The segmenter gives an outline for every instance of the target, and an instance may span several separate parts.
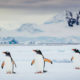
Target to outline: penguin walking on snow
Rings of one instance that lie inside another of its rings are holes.
[[[1,68],[3,69],[5,65],[6,71],[6,73],[9,74],[15,73],[14,70],[14,65],[16,68],[16,65],[12,57],[11,56],[10,52],[3,52],[5,55],[6,56],[4,61],[2,63]]]
[[[32,66],[35,62],[36,72],[37,73],[41,73],[48,72],[44,70],[45,66],[45,62],[48,62],[52,64],[52,61],[44,57],[41,51],[39,50],[34,50],[32,51],[36,52],[35,59],[31,61],[33,62],[31,64]]]
[[[71,61],[73,61],[73,65],[75,68],[76,69],[80,69],[80,51],[77,49],[71,49],[76,53],[72,56]]]

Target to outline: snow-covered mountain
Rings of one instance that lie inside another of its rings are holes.
[[[0,27],[0,32],[2,32],[6,29],[4,29]]]
[[[0,32],[2,30],[0,27]]]
[[[55,14],[55,16],[54,16],[50,19],[45,22],[44,24],[50,24],[63,22],[65,21],[65,14],[60,13],[62,14],[57,13],[59,14]]]
[[[28,43],[32,44],[35,43],[33,44],[38,43],[80,43],[80,25],[78,26],[74,25],[74,27],[69,27],[65,18],[65,13],[57,13],[59,14],[54,14],[56,15],[51,18],[51,19],[44,21],[46,22],[40,25],[35,24],[23,23],[20,25],[19,26],[17,29],[13,30],[0,29],[0,35],[1,39],[3,37],[7,38],[8,37],[12,37],[16,39],[18,41],[24,43]],[[3,40],[4,42],[4,39]]]
[[[21,27],[17,29],[18,32],[22,32],[23,31],[24,32],[35,33],[44,32],[42,30],[37,28],[38,26],[35,24],[23,24],[20,26]]]

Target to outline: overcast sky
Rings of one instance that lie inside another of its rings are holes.
[[[80,0],[0,0],[0,7],[5,8],[22,8],[27,9],[31,10],[29,9],[34,10],[47,10],[60,9],[68,8],[72,7],[76,8],[74,7],[80,7]]]
[[[54,10],[59,9],[70,8],[75,7],[73,8],[78,7],[80,7],[80,0],[0,0],[0,7],[3,8],[20,8],[28,10],[39,10],[41,11],[44,10],[42,11],[46,10],[44,11],[50,10],[48,11],[52,10],[56,9]]]
[[[13,22],[17,22],[15,23],[20,22],[26,22],[31,23],[29,22],[34,23],[41,24],[45,22],[47,20],[51,18],[55,14],[54,11],[57,11],[64,10],[72,8],[75,9],[79,9],[80,7],[80,0],[0,0],[0,23],[4,24],[8,23],[6,24]]]

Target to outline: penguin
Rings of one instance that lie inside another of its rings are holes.
[[[80,69],[80,51],[77,49],[73,49],[71,50],[75,52],[71,59],[72,62],[73,60],[73,65],[75,69]]]
[[[14,64],[16,68],[16,65],[10,53],[11,52],[6,52],[8,51],[2,53],[6,55],[4,56],[6,56],[4,61],[2,63],[1,68],[3,69],[5,65],[6,71],[6,73],[9,74],[13,74],[11,73],[15,74],[14,69]]]
[[[80,51],[77,49],[72,49],[75,53],[79,53],[80,55]]]
[[[44,57],[41,51],[42,50],[32,50],[36,53],[35,58],[36,59],[32,60],[31,64],[32,66],[35,62],[36,72],[37,73],[43,73],[48,72],[44,70],[45,66],[45,62],[48,62],[52,64],[52,61]]]

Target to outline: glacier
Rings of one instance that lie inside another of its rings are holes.
[[[44,23],[39,25],[30,23],[20,23],[18,28],[13,30],[8,30],[1,28],[0,29],[0,42],[4,41],[3,42],[9,41],[14,38],[14,39],[18,41],[18,43],[23,44],[40,44],[44,43],[43,44],[50,43],[54,44],[52,43],[80,43],[80,36],[79,38],[80,34],[80,25],[78,26],[75,25],[74,27],[69,27],[66,20],[65,16],[65,12],[60,12],[62,13],[57,13],[50,19],[45,21]],[[10,37],[11,37],[11,39],[7,38]],[[6,40],[4,39],[5,37],[6,39]],[[17,23],[16,25],[18,26]],[[11,25],[13,25],[12,23]],[[9,25],[10,27],[10,24]]]

